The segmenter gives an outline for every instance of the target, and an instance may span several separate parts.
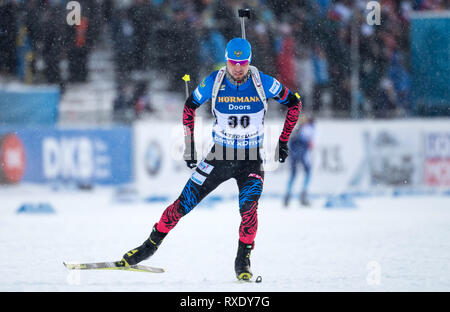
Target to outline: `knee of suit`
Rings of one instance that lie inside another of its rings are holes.
[[[242,188],[239,195],[239,207],[241,212],[249,210],[253,203],[257,202],[261,196],[263,184],[261,180],[257,179],[253,179],[249,181],[242,187]]]
[[[186,198],[182,195],[180,195],[178,199],[180,204],[179,203],[179,208],[178,210],[183,216],[189,213],[197,204],[195,201],[189,198]]]
[[[309,174],[311,170],[311,165],[308,163],[304,163],[304,167],[305,173]]]
[[[249,212],[250,210],[255,209],[257,208],[258,202],[256,201],[245,201],[240,205],[240,209],[239,209],[241,216]]]
[[[189,180],[178,199],[180,200],[180,210],[183,210],[183,215],[187,214],[188,213],[198,204],[199,200],[199,192],[198,190],[192,182],[192,180]]]
[[[291,172],[290,170],[291,177],[295,177],[297,173],[297,167],[295,164],[291,166]]]

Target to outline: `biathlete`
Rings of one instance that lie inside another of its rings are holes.
[[[249,280],[252,276],[250,265],[250,253],[254,247],[258,224],[257,214],[258,202],[262,192],[264,179],[263,162],[260,152],[264,136],[264,118],[267,108],[267,100],[271,98],[288,107],[283,129],[277,147],[278,160],[283,163],[288,155],[288,140],[301,112],[301,102],[297,96],[274,78],[259,72],[257,68],[250,65],[252,55],[250,42],[241,38],[235,38],[227,43],[225,54],[226,66],[212,73],[202,81],[186,101],[183,110],[183,122],[185,137],[185,145],[184,160],[189,168],[196,168],[177,199],[164,210],[160,219],[154,226],[148,239],[140,246],[125,253],[122,260],[123,265],[134,265],[152,256],[168,233],[175,227],[182,217],[188,214],[201,200],[222,183],[232,178],[236,180],[239,191],[239,210],[241,217],[237,255],[235,259],[235,270],[238,280]],[[195,151],[194,132],[195,110],[208,100],[211,100],[212,112],[215,118],[212,132],[213,142],[210,152],[198,165]]]
[[[300,127],[294,131],[288,145],[290,152],[290,175],[287,186],[287,190],[284,199],[284,205],[286,208],[289,204],[292,192],[292,188],[297,174],[297,168],[300,163],[304,171],[304,178],[300,198],[301,205],[305,206],[309,206],[310,202],[308,198],[308,189],[311,177],[311,153],[313,146],[313,141],[315,133],[315,124],[314,120],[311,116],[310,118],[306,118],[300,123]]]

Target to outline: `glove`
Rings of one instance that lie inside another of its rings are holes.
[[[197,157],[195,149],[195,145],[194,141],[186,140],[185,145],[185,149],[183,154],[183,158],[186,163],[187,167],[191,169],[195,168],[197,164]]]
[[[197,161],[195,160],[185,160],[186,164],[188,168],[193,169],[197,166]]]
[[[279,140],[277,148],[278,152],[278,159],[280,163],[284,163],[286,158],[288,157],[289,151],[287,143],[287,141],[283,141]]]

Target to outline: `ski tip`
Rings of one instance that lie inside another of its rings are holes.
[[[261,283],[262,281],[262,277],[260,276],[258,276],[255,281],[255,283]]]
[[[72,263],[63,262],[64,266],[68,269],[74,270],[75,269],[84,269],[85,267],[86,266],[82,264]]]
[[[76,265],[71,263],[63,262],[64,266],[68,269],[76,269]]]

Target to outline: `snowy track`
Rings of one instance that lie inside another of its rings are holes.
[[[271,291],[280,292],[303,291],[450,291],[450,197],[376,197],[356,200],[359,209],[324,209],[322,200],[317,200],[312,208],[302,210],[293,203],[289,209],[284,209],[279,201],[262,198],[259,208],[259,227],[255,249],[252,254],[252,267],[255,274],[264,276],[261,284],[240,284],[235,282],[233,266],[236,253],[240,218],[236,203],[230,201],[218,204],[210,209],[200,206],[187,215],[169,235],[153,258],[142,263],[166,268],[167,273],[153,274],[119,271],[69,271],[63,265],[63,261],[95,262],[120,259],[124,252],[142,243],[168,203],[158,204],[117,204],[112,201],[112,194],[109,190],[81,193],[55,193],[30,190],[24,198],[23,190],[2,188],[0,194],[0,291],[155,291],[159,292],[242,291]],[[37,200],[50,202],[56,210],[55,214],[30,215],[15,213],[21,203]]]

